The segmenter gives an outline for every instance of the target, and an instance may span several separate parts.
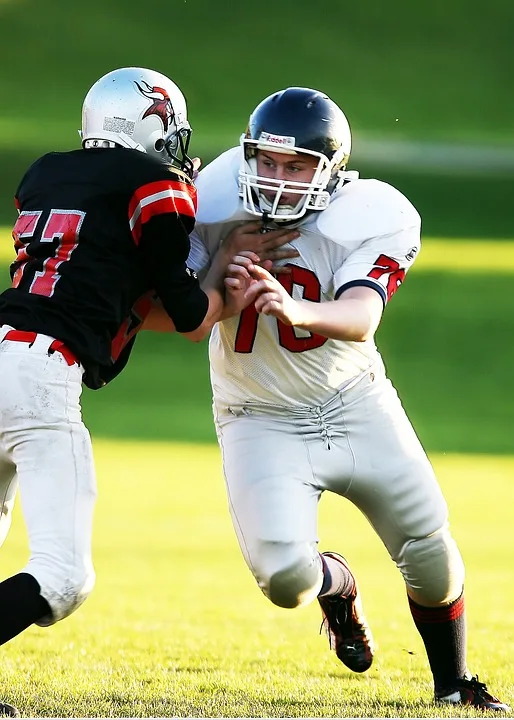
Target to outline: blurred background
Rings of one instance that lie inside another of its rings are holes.
[[[490,0],[486,7],[475,0],[436,0],[428,4],[410,0],[345,2],[341,0],[262,0],[258,3],[220,0],[100,0],[74,4],[64,0],[0,0],[0,225],[9,229],[14,219],[12,196],[27,165],[44,151],[77,148],[81,105],[88,88],[107,71],[126,65],[148,66],[169,75],[186,94],[193,131],[192,151],[206,163],[219,152],[237,143],[253,107],[269,93],[289,85],[311,86],[326,92],[345,110],[353,130],[354,148],[349,167],[368,177],[378,177],[395,185],[414,202],[422,216],[426,249],[386,314],[377,339],[392,377],[428,451],[514,453],[512,430],[514,425],[512,364],[514,328],[512,305],[514,218],[514,3],[510,0]],[[145,335],[139,337],[130,366],[119,379],[99,393],[85,391],[84,413],[93,435],[214,442],[205,344],[191,347],[184,339]],[[0,275],[8,283],[6,262]]]

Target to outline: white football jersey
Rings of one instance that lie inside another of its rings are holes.
[[[284,261],[291,267],[291,273],[276,276],[293,297],[314,302],[325,302],[337,299],[344,290],[354,286],[373,287],[386,303],[399,286],[420,249],[420,216],[410,202],[396,188],[375,179],[350,179],[332,195],[329,207],[323,211],[310,213],[296,225],[302,235],[290,244],[300,253],[299,257]],[[285,325],[273,317],[258,314],[252,305],[239,315],[219,323],[213,329],[209,343],[212,384],[215,402],[221,406],[238,406],[250,404],[269,404],[291,407],[321,405],[340,388],[348,384],[380,358],[374,341],[353,342],[330,339]],[[197,179],[198,199],[197,223],[191,238],[192,247],[188,265],[200,273],[205,269],[221,243],[235,226],[256,219],[244,210],[238,191],[239,148],[232,148],[205,167]]]

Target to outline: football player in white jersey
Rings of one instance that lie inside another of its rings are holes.
[[[433,676],[436,701],[502,711],[509,710],[467,671],[462,558],[449,530],[447,506],[430,463],[389,379],[373,338],[385,308],[420,250],[420,216],[408,199],[391,185],[346,170],[351,148],[351,132],[343,111],[322,92],[294,86],[271,95],[256,106],[240,144],[211,162],[197,177],[198,213],[188,265],[203,274],[222,243],[235,255],[226,284],[229,292],[245,292],[249,303],[242,313],[218,323],[212,331],[209,347],[216,430],[222,454],[231,515],[244,557],[261,590],[276,605],[290,609],[318,599],[331,644],[338,658],[350,669],[360,673],[371,667],[375,646],[363,612],[356,580],[345,559],[337,553],[317,551],[317,503],[326,489],[348,499],[365,514],[404,577],[411,614],[424,643]],[[267,229],[291,228],[290,247],[298,256],[281,259],[282,272],[272,274],[254,264],[264,243]]]

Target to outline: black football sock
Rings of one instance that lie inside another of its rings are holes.
[[[324,578],[322,586],[318,596],[325,596],[338,595],[344,597],[350,596],[355,590],[355,580],[351,572],[339,561],[331,557],[320,554],[323,570]]]
[[[464,592],[460,597],[450,604],[442,607],[432,608],[421,606],[416,603],[409,597],[410,610],[416,626],[423,640],[434,680],[435,693],[447,688],[451,688],[456,679],[464,677],[467,671],[466,662],[466,625],[464,599]]]
[[[47,602],[40,594],[40,585],[33,576],[27,573],[19,573],[7,579],[0,583],[0,644],[4,644],[44,616],[51,614],[51,609]]]

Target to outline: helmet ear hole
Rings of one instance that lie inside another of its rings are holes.
[[[160,138],[158,139],[157,139],[154,145],[155,151],[157,152],[161,152],[163,151],[165,147],[165,143],[164,139]]]

